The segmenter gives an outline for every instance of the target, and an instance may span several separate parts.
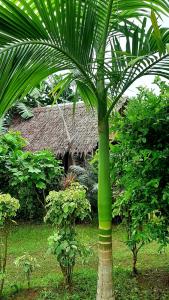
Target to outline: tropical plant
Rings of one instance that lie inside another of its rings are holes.
[[[60,94],[73,80],[76,85],[77,90],[85,103],[97,109],[98,113],[99,143],[99,187],[98,196],[99,218],[99,269],[97,299],[113,299],[112,284],[112,217],[111,210],[112,202],[109,169],[109,131],[108,120],[113,108],[123,94],[132,83],[143,75],[151,75],[158,74],[168,78],[169,74],[168,68],[169,58],[165,46],[169,39],[168,28],[158,28],[157,16],[169,13],[169,0],[153,0],[140,1],[130,0],[56,0],[27,0],[1,0],[0,13],[0,68],[1,72],[0,91],[0,116],[20,97],[26,95],[32,87],[37,85],[42,79],[55,72],[64,70],[64,79],[55,87],[56,100]],[[148,26],[147,18],[151,18],[152,26]],[[124,46],[122,47],[120,41]]]
[[[33,257],[27,253],[23,254],[25,255],[16,258],[14,262],[14,263],[16,266],[21,268],[26,278],[28,286],[28,290],[30,288],[31,284],[31,277],[34,270],[38,267],[39,267],[39,264],[37,263],[37,259]]]
[[[61,75],[57,75],[55,74],[48,77],[48,78],[44,80],[32,90],[22,99],[20,99],[26,106],[31,107],[44,106],[51,105],[53,104],[55,99],[52,95],[52,91],[55,86],[63,79]],[[63,91],[62,92],[58,100],[58,103],[62,103],[69,102],[73,101],[74,95],[73,89],[69,86],[68,88]]]
[[[0,137],[0,191],[4,193],[10,192],[12,196],[18,198],[20,202],[20,209],[17,216],[23,219],[42,219],[45,212],[45,198],[51,189],[59,189],[59,182],[62,177],[63,169],[60,164],[60,161],[57,160],[52,152],[45,150],[39,151],[34,153],[23,150],[27,143],[20,133],[16,132],[8,132]]]
[[[13,198],[8,194],[0,194],[0,298],[1,298],[3,290],[5,280],[7,259],[8,251],[8,238],[11,227],[11,223],[13,222],[13,219],[16,215],[16,213],[19,208],[20,207],[19,202],[17,199]]]
[[[7,112],[4,117],[0,119],[0,134],[2,134],[6,132],[11,124],[14,118],[18,116],[19,115],[22,119],[26,120],[32,117],[33,117],[33,113],[32,109],[36,107],[43,106],[51,105],[54,104],[55,100],[52,94],[52,91],[55,85],[62,79],[62,75],[56,75],[56,74],[50,76],[46,79],[42,81],[39,85],[32,89],[27,95],[22,98],[22,97],[16,101],[13,105]],[[72,102],[75,96],[72,87],[67,87],[67,89],[63,91],[62,92],[57,102],[60,103]]]
[[[115,144],[110,146],[111,175],[114,193],[113,216],[120,215],[127,229],[127,238],[126,242],[133,255],[133,273],[136,274],[137,270],[136,266],[138,253],[142,246],[153,240],[158,241],[162,247],[167,245],[169,241],[168,222],[168,213],[169,209],[168,200],[169,187],[168,183],[169,173],[167,162],[169,158],[169,142],[168,138],[169,126],[169,120],[168,115],[169,111],[168,98],[169,85],[158,78],[154,79],[160,89],[160,94],[156,95],[153,91],[143,88],[139,88],[139,93],[135,98],[130,100],[123,116],[116,114],[112,121],[112,129],[115,133]]]
[[[87,248],[78,241],[77,236],[75,229],[75,223],[77,219],[83,220],[90,215],[90,204],[86,197],[86,191],[84,187],[78,183],[74,181],[67,189],[59,191],[60,192],[52,191],[50,192],[46,199],[47,204],[46,206],[48,211],[45,217],[45,221],[49,221],[55,226],[57,231],[49,239],[49,252],[56,255],[58,261],[65,279],[65,285],[71,287],[72,283],[72,279],[73,271],[75,265],[76,259],[78,255],[83,257],[87,252]]]

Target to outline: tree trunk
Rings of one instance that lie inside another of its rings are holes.
[[[66,267],[61,264],[60,265],[64,278],[65,282],[65,286],[69,288],[71,291],[73,280],[73,271],[74,265],[75,264],[71,265],[70,264]]]
[[[106,240],[103,236],[103,240],[105,240],[108,242],[100,242],[99,240],[99,261],[98,274],[97,293],[97,300],[113,300],[115,299],[113,294],[112,279],[112,244],[109,237],[106,238]],[[103,243],[105,244],[107,245],[103,245]],[[100,237],[101,239],[101,234]]]
[[[4,231],[4,255],[2,257],[2,266],[0,266],[0,268],[3,268],[0,271],[1,271],[3,276],[0,282],[0,299],[1,299],[4,286],[5,280],[6,265],[7,263],[7,257],[8,241],[8,237],[9,231],[8,233],[8,228],[5,228]]]
[[[99,259],[98,274],[97,295],[96,300],[114,300],[113,288],[112,279],[112,202],[111,191],[110,176],[109,153],[109,133],[108,120],[103,117],[106,113],[107,108],[104,106],[102,106],[101,111],[99,115],[99,179],[98,202],[99,230],[99,248],[98,253]]]
[[[137,250],[137,246],[136,245],[132,247],[134,248],[132,250],[133,256],[133,263],[132,272],[134,276],[138,275],[137,264],[137,257],[138,251]]]

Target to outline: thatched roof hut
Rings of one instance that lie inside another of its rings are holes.
[[[88,154],[93,152],[97,147],[98,142],[97,119],[96,113],[92,110],[86,109],[86,108],[83,102],[77,102],[75,112],[73,112],[73,104],[69,103],[52,106],[40,107],[33,109],[33,117],[25,121],[18,118],[15,119],[11,127],[15,131],[20,131],[23,136],[27,139],[29,143],[25,150],[36,151],[44,149],[49,149],[53,151],[57,156],[64,157],[65,154],[69,152],[72,155],[84,156]],[[125,97],[120,103],[116,109],[120,109],[126,101]]]
[[[68,151],[72,154],[85,155],[90,152],[92,152],[97,146],[98,139],[97,128],[97,120],[96,113],[92,110],[87,110],[82,101],[76,104],[75,112],[73,112],[73,107],[72,103],[61,104],[53,106],[41,107],[33,109],[33,118],[26,120],[22,120],[19,118],[15,119],[11,127],[15,131],[20,131],[23,136],[27,139],[29,143],[25,150],[36,151],[44,149],[49,149],[53,151],[57,156],[64,156]]]

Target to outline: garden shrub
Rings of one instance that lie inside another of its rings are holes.
[[[169,86],[158,78],[154,81],[157,83],[160,89],[160,94],[158,97],[153,91],[143,88],[139,88],[139,92],[136,98],[130,100],[127,108],[122,116],[118,114],[113,118],[111,130],[115,132],[115,139],[114,144],[110,146],[111,152],[111,176],[113,187],[114,202],[113,207],[113,216],[121,215],[126,225],[128,236],[127,243],[133,254],[133,273],[137,272],[136,268],[137,256],[139,249],[146,243],[153,240],[157,241],[163,246],[167,245],[169,236],[168,228],[169,206],[168,200],[169,194],[169,171],[168,167],[169,149],[169,113],[168,96]]]
[[[8,237],[11,227],[12,222],[13,224],[13,219],[16,215],[17,211],[20,207],[19,202],[17,199],[13,198],[8,194],[0,194],[0,298],[1,298],[3,290],[5,280],[7,259],[8,243]]]
[[[71,172],[75,177],[76,181],[77,181],[82,185],[86,187],[87,191],[87,198],[90,202],[91,206],[92,216],[93,216],[97,214],[97,203],[98,183],[98,173],[97,162],[96,165],[94,159],[90,160],[92,161],[87,161],[85,167],[86,168],[76,165],[71,165],[69,169]]]
[[[56,160],[54,154],[48,150],[44,150],[33,153],[32,152],[24,151],[24,146],[26,146],[26,140],[17,132],[9,132],[4,135],[0,136],[0,191],[4,193],[9,192],[13,196],[19,199],[20,203],[20,208],[18,217],[25,219],[42,219],[45,209],[45,199],[50,189],[59,189],[59,183],[62,176],[63,170],[58,160]]]
[[[37,259],[33,257],[27,253],[24,254],[24,255],[17,258],[16,258],[14,262],[16,266],[21,268],[26,278],[28,286],[28,290],[30,288],[31,284],[31,278],[32,274],[37,267],[39,267],[39,264],[37,263]]]
[[[72,283],[72,279],[73,271],[75,263],[77,256],[84,258],[88,252],[85,246],[78,241],[75,226],[76,219],[83,220],[89,216],[91,210],[89,201],[86,198],[86,192],[85,188],[81,185],[76,182],[70,185],[67,189],[59,191],[60,192],[52,191],[50,192],[46,199],[47,204],[46,206],[48,210],[44,221],[49,221],[56,227],[56,231],[53,236],[49,237],[49,252],[55,255],[61,268],[61,270],[64,276],[66,285],[70,287]]]

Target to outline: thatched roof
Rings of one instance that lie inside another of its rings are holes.
[[[53,151],[57,155],[63,155],[69,150],[73,155],[74,153],[81,154],[86,154],[93,151],[97,146],[98,139],[97,128],[97,118],[95,113],[91,110],[87,110],[82,102],[76,104],[76,107],[74,114],[73,112],[73,107],[72,103],[64,104],[53,106],[41,107],[33,109],[33,117],[25,121],[19,118],[15,119],[12,126],[12,130],[21,132],[23,136],[27,139],[29,143],[26,149],[32,151],[36,151],[44,149],[49,149]]]
[[[55,154],[63,156],[68,150],[73,154],[75,153],[80,155],[84,154],[91,153],[97,148],[98,141],[97,122],[97,118],[96,113],[92,110],[87,109],[82,102],[78,102],[76,106],[75,112],[73,114],[73,107],[72,103],[62,104],[53,106],[41,107],[33,109],[33,117],[25,121],[18,118],[15,119],[12,125],[12,130],[16,131],[20,131],[23,136],[27,139],[29,143],[25,150],[36,151],[44,149],[48,149],[52,150]]]

